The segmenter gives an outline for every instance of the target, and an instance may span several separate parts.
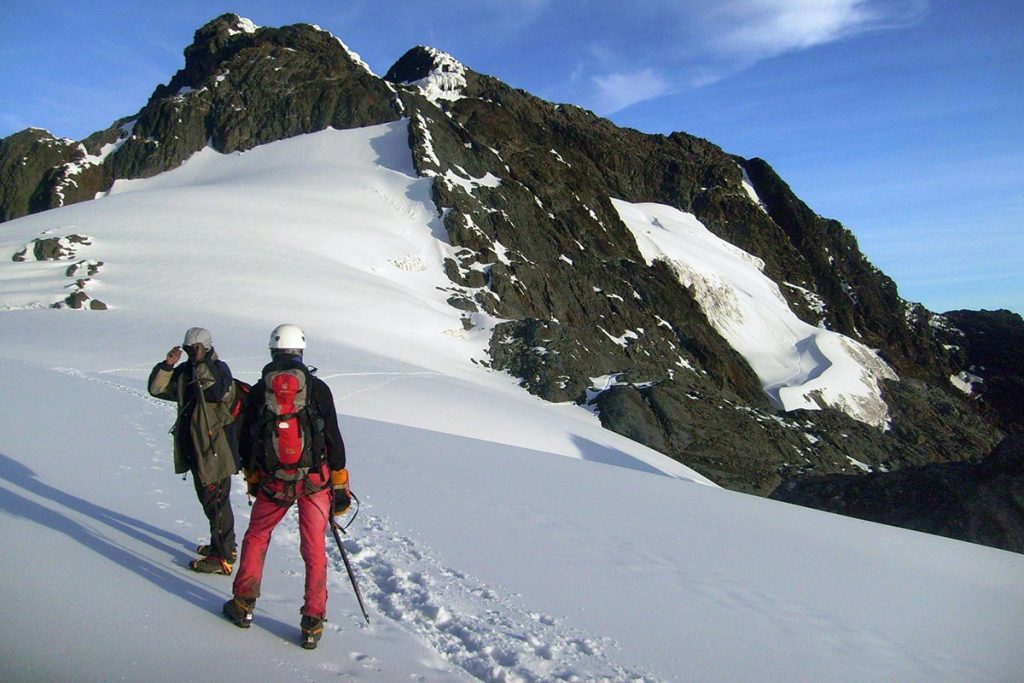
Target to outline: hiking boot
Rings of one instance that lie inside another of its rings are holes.
[[[190,562],[189,567],[194,571],[201,573],[228,575],[232,573],[233,564],[225,559],[214,556],[207,556],[200,559]]]
[[[319,640],[322,636],[324,619],[310,616],[303,616],[300,623],[301,633],[302,637],[301,646],[305,649],[311,650],[316,648]]]
[[[255,601],[245,599],[238,597],[234,597],[223,604],[222,613],[233,623],[240,628],[249,628],[252,621]]]
[[[203,557],[207,557],[211,555],[211,545],[207,544],[197,546],[196,553]],[[237,545],[234,545],[231,551],[229,561],[231,564],[235,563],[237,559]]]

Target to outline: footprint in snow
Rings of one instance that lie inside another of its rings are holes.
[[[376,665],[377,661],[375,658],[370,655],[356,652],[352,652],[349,656],[352,661],[361,665],[365,668],[372,668]]]

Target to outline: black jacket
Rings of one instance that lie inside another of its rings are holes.
[[[296,357],[287,357],[271,362],[263,368],[260,379],[251,389],[242,418],[240,433],[240,449],[243,467],[251,472],[257,469],[256,454],[262,452],[263,444],[257,442],[256,428],[265,404],[266,383],[262,377],[273,370],[302,369],[306,366]],[[323,434],[326,448],[326,460],[331,470],[337,470],[346,468],[346,455],[344,442],[340,430],[332,393],[327,384],[314,375],[310,375],[311,383],[311,396],[317,411],[324,422]]]

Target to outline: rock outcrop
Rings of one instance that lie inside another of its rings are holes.
[[[1024,434],[1024,413],[1021,402],[1024,395],[1024,319],[1018,314],[1006,310],[988,311],[971,311],[961,310],[944,313],[942,317],[950,324],[943,327],[944,341],[962,355],[961,365],[964,369],[953,380],[976,401],[979,407],[1000,429],[1013,434]]]
[[[980,463],[949,463],[907,468],[897,472],[853,476],[835,475],[786,483],[771,494],[772,498],[858,518],[1024,553],[1024,438],[1014,436],[1007,438]]]

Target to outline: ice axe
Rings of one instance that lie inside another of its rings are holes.
[[[330,526],[344,564],[363,615],[367,623],[371,622],[366,608],[352,567],[342,543],[341,534],[347,534],[345,528],[338,524],[335,520],[334,512],[335,508],[334,501],[332,495],[331,507]],[[358,499],[350,492],[351,497],[359,503]]]

